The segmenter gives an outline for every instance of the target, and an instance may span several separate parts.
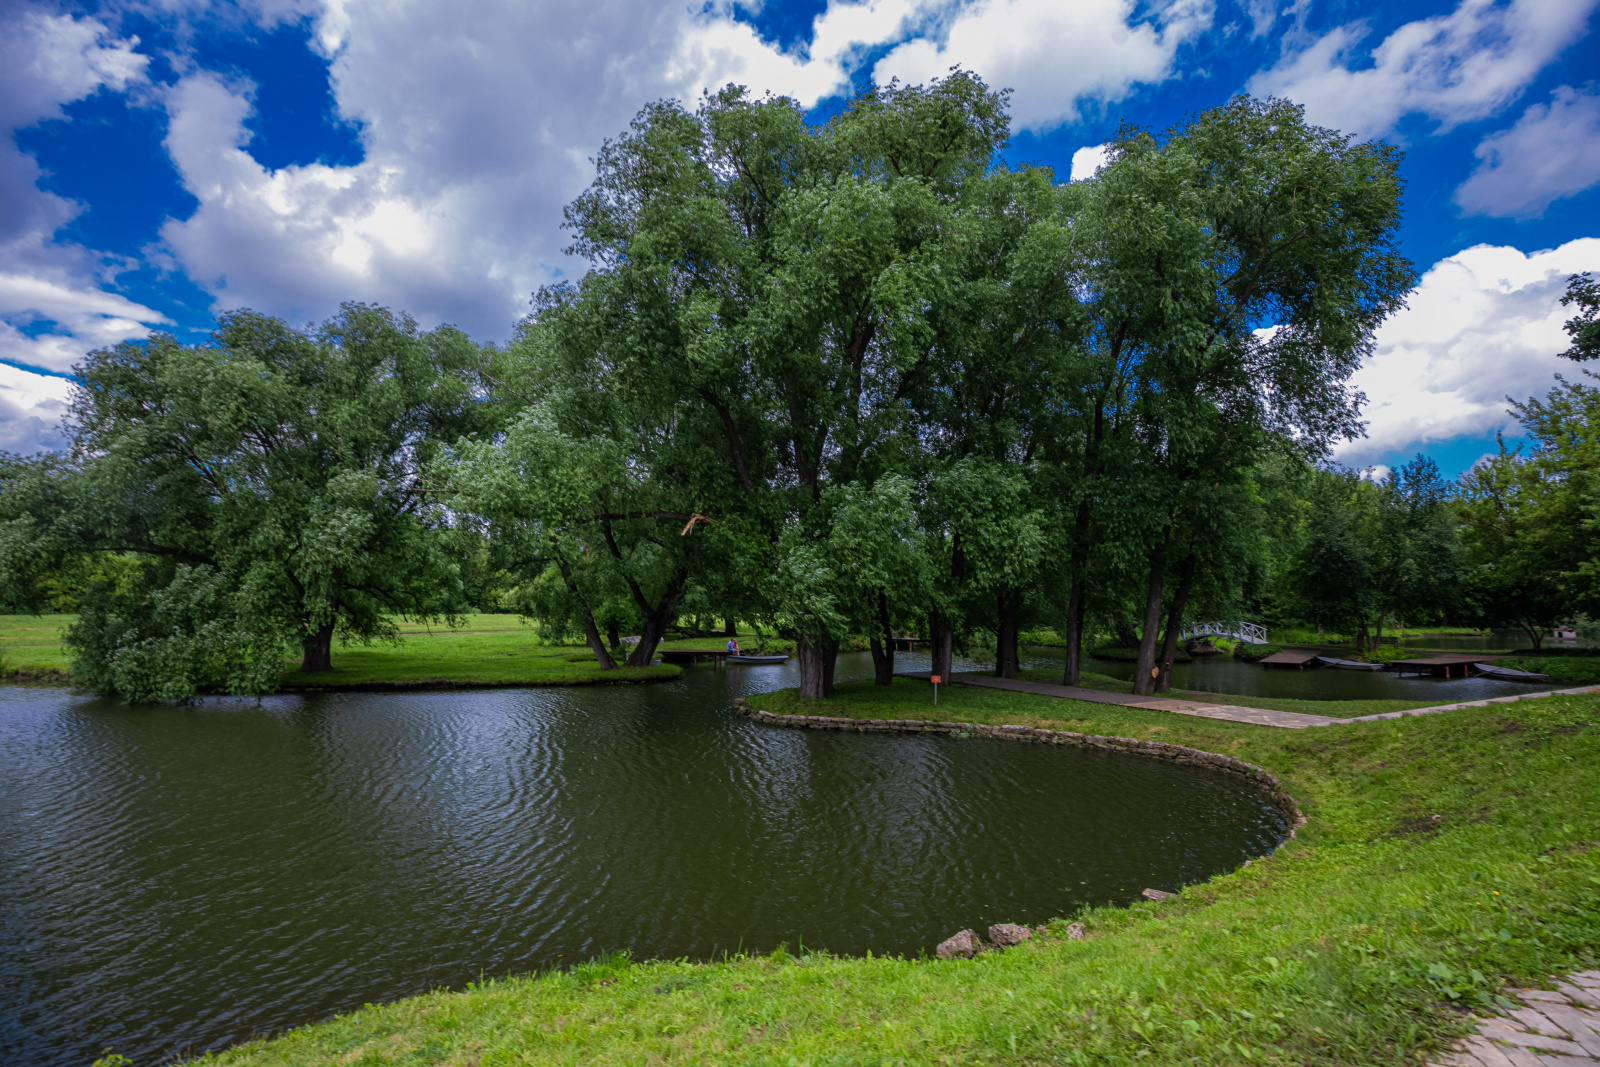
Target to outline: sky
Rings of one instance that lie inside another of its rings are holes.
[[[1314,123],[1403,147],[1406,202],[1401,244],[1421,279],[1406,307],[1385,323],[1355,383],[1367,396],[1367,435],[1335,450],[1341,463],[1394,466],[1423,451],[1454,476],[1519,431],[1505,400],[1546,393],[1557,375],[1583,372],[1555,355],[1566,346],[1559,300],[1569,274],[1600,266],[1600,0],[1150,0],[709,0],[705,2],[490,0],[138,0],[82,4],[0,0],[0,451],[59,449],[72,367],[89,351],[159,331],[203,341],[219,313],[244,306],[305,325],[353,299],[407,310],[426,327],[451,322],[481,341],[506,341],[539,286],[586,269],[566,252],[561,209],[590,182],[594,152],[652,99],[686,100],[729,82],[792,97],[821,117],[871,81],[923,83],[959,65],[1010,91],[1013,136],[1005,160],[1051,166],[1062,181],[1091,176],[1108,137],[1124,121],[1159,131],[1241,92],[1294,100]]]

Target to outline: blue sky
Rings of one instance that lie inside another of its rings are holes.
[[[483,341],[505,340],[536,286],[583,268],[564,255],[560,208],[587,184],[593,151],[644,103],[734,81],[794,97],[822,114],[871,79],[924,81],[960,64],[1013,91],[1011,161],[1052,165],[1063,180],[1092,173],[1096,149],[1123,120],[1158,129],[1243,91],[1304,103],[1311,121],[1404,146],[1407,202],[1403,244],[1423,278],[1407,309],[1386,324],[1356,383],[1368,394],[1369,436],[1339,450],[1346,463],[1392,463],[1424,450],[1455,474],[1490,449],[1497,429],[1515,433],[1503,398],[1543,392],[1562,370],[1559,296],[1568,273],[1600,266],[1600,0],[1445,0],[1379,4],[1332,0],[1074,0],[887,0],[679,5],[623,0],[554,4],[509,0],[253,0],[235,5],[169,0],[74,4],[0,0],[0,449],[58,448],[69,368],[89,350],[161,329],[199,340],[220,311],[245,305],[302,323],[325,317],[344,299],[403,307],[427,325],[452,321]]]

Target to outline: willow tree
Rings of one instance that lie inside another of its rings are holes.
[[[258,691],[275,687],[284,642],[301,649],[303,671],[329,670],[333,637],[367,641],[394,634],[393,616],[448,616],[463,605],[459,572],[464,548],[430,498],[419,471],[442,445],[482,429],[488,414],[466,381],[482,352],[456,329],[422,332],[411,320],[371,306],[349,305],[311,333],[248,311],[224,316],[210,342],[190,346],[163,335],[94,352],[78,367],[70,418],[74,433],[70,458],[16,478],[7,491],[0,555],[20,559],[25,545],[34,568],[77,554],[115,552],[143,561],[144,578],[129,589],[104,589],[86,600],[68,641],[76,671],[124,695],[183,697],[204,686]]]
[[[1132,526],[1144,551],[1146,576],[1135,693],[1151,693],[1157,681],[1156,647],[1167,583],[1191,564],[1172,556],[1182,503],[1191,484],[1238,483],[1272,440],[1290,439],[1314,456],[1335,440],[1360,433],[1359,396],[1347,382],[1372,347],[1375,328],[1400,305],[1413,280],[1411,265],[1396,249],[1401,194],[1397,151],[1381,143],[1363,143],[1306,123],[1297,104],[1241,98],[1193,118],[1160,138],[1136,130],[1121,130],[1077,217],[1095,263],[1086,302],[1107,348],[1105,359],[1120,381],[1131,449],[1126,476],[1146,486]]]
[[[905,398],[908,376],[927,352],[924,309],[941,297],[959,250],[952,239],[969,179],[984,173],[1007,131],[1003,99],[970,75],[959,73],[928,86],[875,88],[864,92],[825,124],[812,125],[794,100],[750,97],[736,86],[706,97],[693,113],[671,102],[652,105],[598,155],[596,181],[567,211],[577,251],[594,264],[590,276],[567,292],[593,294],[594,300],[565,300],[563,313],[584,317],[594,335],[593,357],[640,403],[672,411],[676,431],[717,447],[699,449],[680,475],[699,514],[759,534],[746,545],[745,572],[800,573],[828,567],[826,545],[843,497],[828,488],[870,485],[905,468],[918,439]],[[804,696],[827,696],[842,626],[820,603],[796,604],[772,592],[762,606],[795,629]],[[890,537],[895,523],[864,524]]]

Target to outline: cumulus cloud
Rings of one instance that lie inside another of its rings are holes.
[[[15,131],[40,121],[62,117],[62,106],[104,88],[120,92],[143,80],[147,59],[133,52],[134,40],[117,37],[103,23],[21,3],[0,10],[0,360],[58,371],[65,371],[91,348],[144,333],[150,325],[166,321],[161,315],[100,287],[112,264],[91,250],[54,240],[56,232],[79,212],[80,205],[40,189],[38,161],[16,148]],[[33,425],[19,413],[34,409],[11,400],[0,413],[0,422]],[[56,380],[46,378],[29,387],[49,391]],[[20,371],[6,370],[7,380],[15,382]]]
[[[168,221],[161,234],[170,260],[226,307],[250,306],[301,321],[325,316],[343,299],[364,299],[406,308],[426,322],[452,321],[479,336],[504,337],[538,285],[582,268],[565,258],[560,209],[592,179],[592,157],[604,137],[619,134],[644,102],[667,97],[689,101],[730,81],[793,97],[805,107],[846,91],[868,52],[943,26],[942,44],[929,51],[894,49],[876,72],[924,81],[961,62],[999,86],[1015,87],[1015,114],[1024,122],[1049,123],[1071,114],[1078,98],[1116,99],[1135,81],[1168,77],[1175,48],[1210,22],[1210,0],[1178,0],[1153,22],[1130,26],[1132,0],[1091,0],[1068,6],[1021,0],[980,0],[952,16],[942,0],[833,0],[814,21],[808,45],[783,52],[735,17],[727,0],[689,7],[616,0],[569,5],[463,0],[447,6],[422,0],[340,0],[325,7],[314,28],[315,45],[329,56],[337,111],[361,127],[365,158],[352,166],[303,165],[267,171],[248,152],[252,86],[195,69],[163,95],[169,117],[168,152],[199,208],[189,219]]]
[[[1253,76],[1248,87],[1253,94],[1286,97],[1305,105],[1310,121],[1366,136],[1390,134],[1403,115],[1422,114],[1438,122],[1443,129],[1494,115],[1512,103],[1540,70],[1582,35],[1597,0],[1463,0],[1453,12],[1405,24],[1372,49],[1370,66],[1365,65],[1357,48],[1370,33],[1364,21],[1347,24],[1288,54],[1276,65]]]
[[[169,221],[161,234],[174,263],[228,307],[246,305],[301,320],[326,316],[341,299],[365,299],[406,308],[426,322],[451,321],[478,335],[505,337],[536,287],[575,268],[562,254],[561,210],[592,178],[591,158],[603,138],[621,133],[643,102],[668,97],[694,102],[702,90],[732,82],[796,97],[804,106],[849,88],[847,69],[859,49],[899,32],[914,7],[910,0],[833,3],[816,21],[809,49],[793,53],[778,52],[721,6],[699,9],[614,0],[568,6],[468,0],[453,4],[343,0],[326,8],[315,29],[316,44],[334,58],[330,73],[339,114],[362,125],[365,160],[352,166],[305,165],[266,171],[247,152],[251,87],[197,69],[166,93],[169,155],[200,207],[189,219]]]
[[[1071,159],[1070,178],[1073,182],[1091,178],[1106,162],[1109,157],[1109,142],[1098,145],[1081,148],[1075,151]]]
[[[1375,353],[1355,376],[1354,384],[1372,399],[1367,409],[1368,438],[1343,445],[1336,454],[1345,463],[1361,463],[1417,443],[1488,434],[1516,425],[1507,412],[1506,397],[1521,398],[1547,392],[1558,373],[1572,374],[1578,368],[1555,355],[1569,344],[1561,324],[1569,314],[1559,304],[1569,274],[1600,268],[1600,239],[1582,238],[1549,250],[1526,254],[1513,247],[1479,245],[1442,260],[1427,271],[1404,309],[1379,328]]]
[[[895,77],[910,82],[925,82],[957,64],[980,73],[994,85],[1013,89],[1012,117],[1022,128],[1045,129],[1078,119],[1082,100],[1112,103],[1126,97],[1137,84],[1159,82],[1171,77],[1177,48],[1211,26],[1215,7],[1209,0],[1180,0],[1160,7],[1156,21],[1134,23],[1134,0],[979,0],[932,26],[933,33],[900,44],[874,66],[874,78],[881,83]]]
[[[63,448],[68,442],[61,429],[61,422],[67,410],[70,383],[62,378],[37,374],[0,364],[0,451],[28,454],[43,450]]]
[[[1539,215],[1554,201],[1575,194],[1600,183],[1600,94],[1582,93],[1564,85],[1555,90],[1550,105],[1535,104],[1526,111],[1514,126],[1485,138],[1474,151],[1481,164],[1455,194],[1455,201],[1469,214],[1527,218]]]

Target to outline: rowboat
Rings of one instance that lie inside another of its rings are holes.
[[[780,664],[787,661],[790,657],[786,655],[729,655],[725,657],[724,662],[731,664],[758,665],[771,665]]]

